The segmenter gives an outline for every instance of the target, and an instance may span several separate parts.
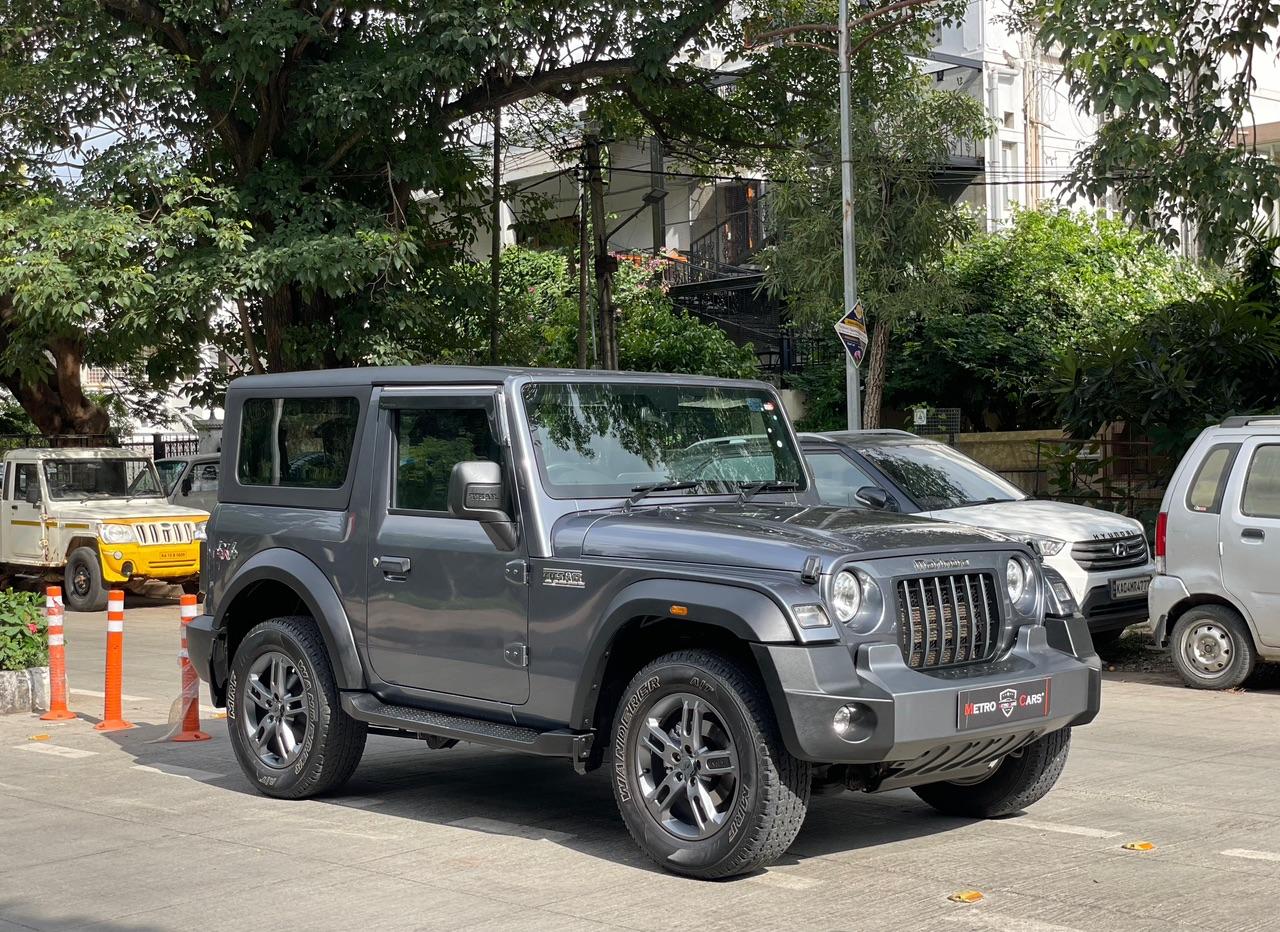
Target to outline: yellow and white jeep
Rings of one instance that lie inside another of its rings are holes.
[[[0,575],[35,577],[47,582],[62,582],[66,607],[80,612],[105,609],[109,585],[153,579],[179,584],[188,592],[198,591],[200,544],[208,512],[169,504],[151,460],[121,449],[55,448],[14,450],[4,454],[1,468],[3,499],[0,505]]]

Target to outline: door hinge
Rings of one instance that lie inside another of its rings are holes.
[[[529,572],[529,566],[527,562],[523,560],[515,560],[508,562],[505,566],[505,576],[507,580],[515,584],[524,585],[528,584]]]
[[[528,653],[526,645],[522,643],[513,643],[505,647],[504,652],[504,658],[507,663],[519,668],[524,668],[528,666]]]

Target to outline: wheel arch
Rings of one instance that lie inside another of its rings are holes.
[[[751,643],[795,643],[794,632],[779,606],[768,596],[756,590],[720,584],[650,579],[632,584],[617,594],[604,613],[604,619],[589,650],[575,695],[570,721],[573,727],[602,732],[609,727],[616,704],[630,678],[649,661],[675,650],[693,647],[711,648],[731,657],[765,681]],[[598,767],[608,741],[596,738],[587,769]],[[687,614],[673,615],[672,606],[685,607]]]
[[[1251,619],[1230,599],[1215,593],[1196,593],[1181,600],[1172,607],[1163,621],[1157,621],[1154,637],[1157,646],[1163,649],[1171,646],[1172,631],[1182,616],[1192,609],[1204,605],[1215,605],[1223,607],[1231,611],[1243,621],[1254,643],[1255,651],[1259,643],[1258,636]]]
[[[290,615],[305,615],[311,618],[322,636],[339,689],[361,689],[366,687],[363,667],[347,615],[332,584],[315,564],[297,552],[281,548],[272,548],[254,554],[225,585],[218,599],[215,627],[225,632],[227,664],[229,668],[239,643],[253,626],[269,618]]]

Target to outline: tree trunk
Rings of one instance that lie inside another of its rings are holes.
[[[14,397],[44,436],[77,435],[106,436],[110,426],[108,413],[105,408],[84,395],[81,383],[81,368],[83,348],[77,340],[51,340],[49,348],[54,360],[54,370],[35,379],[23,378],[15,373],[0,374],[0,382]]]
[[[878,429],[881,425],[881,411],[883,392],[887,371],[887,357],[892,328],[885,320],[878,320],[873,327],[866,380],[862,429]]]

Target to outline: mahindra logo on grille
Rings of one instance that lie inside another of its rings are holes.
[[[967,559],[918,559],[914,561],[915,570],[920,571],[928,571],[960,569],[970,566],[970,561]]]

